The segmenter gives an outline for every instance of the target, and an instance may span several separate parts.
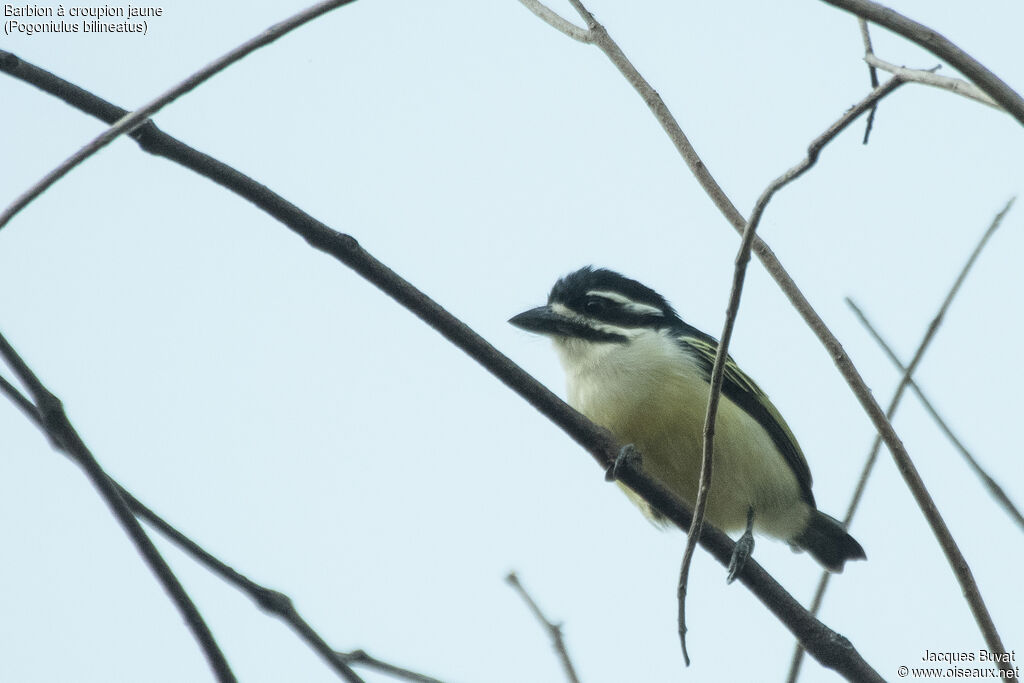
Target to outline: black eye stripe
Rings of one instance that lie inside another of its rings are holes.
[[[619,302],[600,295],[587,295],[570,307],[581,314],[599,321],[626,327],[666,327],[668,323],[664,316],[658,313],[647,313],[629,310],[629,303]]]

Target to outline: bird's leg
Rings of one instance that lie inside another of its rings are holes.
[[[747,514],[747,523],[745,531],[736,544],[728,568],[727,583],[732,583],[742,570],[754,547],[753,529],[754,511],[753,507],[749,507]]]
[[[612,465],[607,468],[605,476],[606,481],[615,481],[619,479],[619,473],[627,466],[639,467],[641,460],[640,454],[632,444],[627,444],[620,449],[620,451]]]

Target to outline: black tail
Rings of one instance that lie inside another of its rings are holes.
[[[812,509],[807,527],[792,541],[796,546],[807,551],[820,563],[831,572],[842,572],[845,561],[855,559],[866,559],[866,555],[860,544],[848,534],[839,521],[820,511]]]

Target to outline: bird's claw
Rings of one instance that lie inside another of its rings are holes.
[[[605,478],[608,482],[619,480],[619,474],[627,467],[639,467],[641,460],[641,455],[632,444],[627,444],[620,449],[619,453],[612,464],[606,469]]]
[[[754,512],[753,508],[749,508],[747,515],[747,525],[743,534],[736,543],[728,567],[727,584],[731,584],[742,571],[754,548],[753,528]]]

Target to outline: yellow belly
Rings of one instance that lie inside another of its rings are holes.
[[[680,364],[669,358],[659,364],[654,359],[646,363],[604,363],[570,379],[569,396],[571,404],[596,423],[610,430],[621,444],[633,444],[642,455],[643,469],[692,506],[695,501],[701,464],[703,429],[709,388],[696,366]],[[803,530],[810,510],[801,497],[797,479],[765,430],[743,410],[723,395],[720,402],[715,431],[713,477],[706,518],[722,530],[733,531],[744,529],[749,508],[755,509],[755,526],[759,531],[788,540]],[[648,512],[647,505],[637,501]]]

